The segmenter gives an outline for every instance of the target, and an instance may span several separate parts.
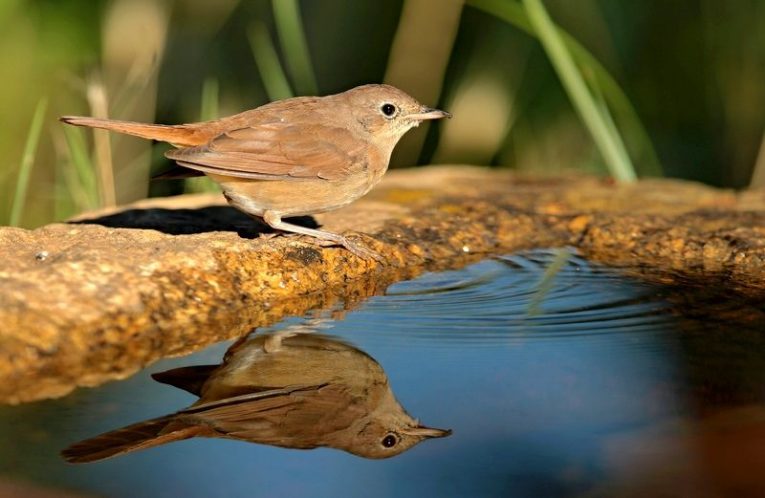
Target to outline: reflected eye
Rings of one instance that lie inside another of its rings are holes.
[[[396,106],[392,104],[388,103],[384,103],[381,107],[380,109],[383,114],[388,117],[392,117],[396,112]]]
[[[397,437],[396,436],[392,434],[387,434],[381,442],[382,445],[386,448],[390,448],[396,445],[398,441]]]

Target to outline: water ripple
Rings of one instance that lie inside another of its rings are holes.
[[[426,274],[414,280],[395,284],[389,288],[387,294],[373,299],[349,317],[359,329],[382,335],[381,340],[389,343],[397,339],[389,334],[379,334],[379,323],[389,323],[391,332],[407,343],[435,338],[453,344],[494,345],[500,343],[569,338],[619,333],[624,334],[650,333],[657,330],[657,325],[670,322],[673,316],[660,288],[628,279],[613,270],[590,263],[568,250],[538,250],[518,253],[483,261],[460,270]],[[558,267],[557,271],[549,270],[554,266]]]

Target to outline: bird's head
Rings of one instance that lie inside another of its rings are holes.
[[[371,84],[357,87],[338,95],[346,98],[348,105],[348,110],[365,131],[371,135],[372,140],[384,142],[391,142],[393,146],[404,134],[424,121],[451,117],[450,113],[422,105],[415,99],[398,88],[389,85],[379,84]]]

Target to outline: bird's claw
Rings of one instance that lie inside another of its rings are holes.
[[[372,259],[379,263],[384,263],[386,262],[382,255],[366,246],[365,244],[353,241],[346,237],[344,237],[340,245],[358,257],[367,260]]]
[[[358,257],[367,260],[373,259],[379,263],[385,263],[386,261],[379,253],[369,248],[362,242],[357,242],[352,240],[347,237],[342,237],[338,240],[322,239],[307,235],[302,235],[300,240],[315,246],[322,247],[342,247]]]

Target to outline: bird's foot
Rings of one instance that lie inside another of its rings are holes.
[[[363,243],[354,241],[345,236],[326,231],[309,228],[285,222],[281,219],[281,215],[272,211],[265,211],[262,216],[264,221],[273,228],[282,231],[310,237],[307,241],[314,245],[322,247],[335,246],[341,246],[360,258],[367,260],[372,259],[380,263],[385,263],[385,259],[378,253],[369,248]]]
[[[320,238],[308,235],[304,235],[300,240],[319,247],[342,247],[349,251],[356,256],[366,260],[372,259],[380,263],[385,263],[385,259],[380,254],[366,246],[363,242],[351,240],[350,238],[343,236],[338,236],[338,238],[333,240]]]
[[[347,237],[343,236],[340,245],[341,245],[355,255],[363,259],[368,260],[372,259],[379,263],[385,263],[386,261],[381,254],[371,249],[364,243],[360,241],[354,241]]]

